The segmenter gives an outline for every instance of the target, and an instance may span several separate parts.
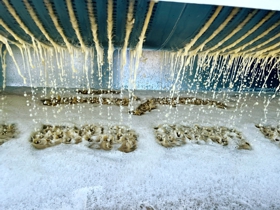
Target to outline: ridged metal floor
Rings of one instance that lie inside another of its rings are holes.
[[[269,52],[278,53],[280,38],[280,12],[276,11],[259,10],[244,8],[222,7],[206,5],[178,3],[170,2],[159,2],[154,5],[146,34],[143,48],[157,50],[178,50],[183,48],[189,44],[201,31],[204,25],[208,23],[211,18],[213,19],[209,26],[190,47],[189,51],[201,52],[208,51],[213,53],[218,52],[228,53],[245,52],[255,53],[260,51],[264,54],[268,54]],[[70,44],[78,47],[80,43],[69,17],[69,9],[65,0],[0,0],[0,34],[12,41],[17,42],[12,32],[28,43],[32,43],[31,36],[19,24],[15,17],[8,9],[9,5],[13,8],[22,22],[29,30],[34,35],[35,39],[48,45],[52,45],[33,20],[29,12],[26,8],[27,4],[30,4],[39,20],[53,40],[59,45],[66,46],[61,35],[56,28],[49,14],[49,11],[46,6],[46,2],[50,2],[59,24],[62,28],[65,35]],[[115,48],[122,47],[124,43],[127,14],[129,3],[127,0],[113,0],[113,44]],[[91,30],[88,9],[86,0],[72,0],[71,2],[75,16],[79,25],[78,29],[86,46],[94,46],[93,36]],[[150,1],[146,0],[136,0],[134,4],[134,10],[133,14],[134,22],[133,28],[129,38],[129,48],[134,48],[138,41],[149,6]],[[92,2],[94,15],[98,26],[98,39],[101,46],[105,48],[108,46],[107,29],[107,1],[99,0],[91,0]],[[212,18],[216,11],[217,16]],[[7,26],[11,31],[8,33]],[[216,32],[216,36],[211,36]]]

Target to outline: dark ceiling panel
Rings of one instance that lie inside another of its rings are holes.
[[[168,2],[158,2],[153,9],[151,18],[148,27],[143,48],[157,50],[177,50],[182,48],[191,42],[210,18],[217,8],[217,6]],[[273,15],[256,30],[248,36],[243,36],[263,19],[270,11],[262,10],[258,10],[256,14],[235,34],[216,49],[219,50],[225,48],[240,39],[236,45],[226,51],[227,52],[242,46],[254,39],[266,31],[270,27],[275,24],[279,24],[280,12],[276,11]],[[122,48],[126,32],[126,21],[129,1],[123,0],[114,0],[113,3],[113,43],[115,48]],[[87,46],[94,46],[94,45],[87,7],[87,0],[71,0],[74,12],[79,25],[79,30],[83,40]],[[67,9],[66,0],[50,0],[52,7],[67,38],[73,45],[80,46],[79,41],[71,23]],[[38,18],[52,39],[59,44],[65,45],[62,38],[53,24],[43,0],[27,0],[35,11]],[[149,0],[135,0],[134,11],[134,25],[129,40],[129,47],[134,48],[138,42],[143,26],[149,6]],[[107,29],[107,1],[95,0],[92,0],[93,10],[98,27],[98,38],[101,45],[105,48],[108,46]],[[8,2],[16,11],[21,20],[32,33],[36,39],[47,44],[51,44],[40,30],[32,19],[24,4],[23,0],[9,0]],[[207,50],[221,42],[228,35],[254,10],[250,9],[241,8],[220,32],[205,44],[204,50]],[[191,47],[191,50],[197,48],[211,36],[229,15],[234,8],[232,7],[223,7],[220,12],[207,29],[196,41]],[[9,12],[2,0],[0,3],[0,17],[17,35],[27,42],[31,42],[30,36],[23,31],[15,19]],[[280,25],[274,28],[267,35],[257,40],[245,49],[255,48],[280,32]],[[9,39],[15,41],[15,39],[1,25],[0,33]],[[261,49],[276,44],[279,39],[278,38],[264,45]]]

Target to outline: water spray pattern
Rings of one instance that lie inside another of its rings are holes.
[[[280,103],[280,49],[280,12],[209,5],[183,4],[151,0],[59,0],[0,0],[0,63],[3,74],[0,80],[4,95],[0,112],[3,122],[11,119],[22,128],[20,137],[1,146],[1,175],[0,184],[4,190],[1,196],[0,209],[62,209],[113,209],[202,209],[221,208],[273,209],[280,205],[278,193],[279,179],[279,148],[263,139],[254,127],[255,123],[264,136],[279,145]],[[18,134],[16,126],[4,124],[0,129],[0,145]],[[9,95],[9,86],[20,87],[21,92]],[[30,192],[36,192],[37,199],[30,199]],[[31,133],[37,125],[43,125],[35,132]],[[24,92],[23,86],[32,88]],[[142,51],[146,48],[157,51]],[[147,91],[138,95],[138,90]],[[261,126],[269,123],[276,126]],[[132,153],[126,156],[121,152]],[[180,147],[169,150],[164,148]]]
[[[114,84],[113,77],[113,68],[115,64],[113,60],[113,51],[118,47],[122,48],[119,60],[120,73],[122,78],[128,54],[130,58],[128,75],[129,79],[128,84],[118,84],[120,89],[127,87],[131,95],[137,87],[137,77],[139,77],[139,62],[142,55],[142,49],[145,44],[145,39],[149,38],[155,18],[159,13],[160,8],[159,4],[168,4],[162,2],[146,1],[140,2],[131,0],[125,3],[127,7],[124,28],[125,32],[121,41],[116,39],[120,39],[116,33],[119,19],[116,21],[117,1],[108,0],[106,7],[107,22],[104,26],[98,25],[99,7],[100,2],[93,2],[89,0],[80,2],[86,9],[83,14],[87,17],[82,19],[78,10],[80,9],[75,1],[64,0],[58,3],[48,0],[35,3],[26,0],[22,2],[30,16],[28,20],[32,21],[37,27],[37,33],[42,33],[39,39],[25,22],[29,22],[17,12],[17,8],[9,0],[4,0],[0,5],[6,10],[9,18],[14,19],[19,31],[12,28],[5,22],[7,17],[0,19],[0,23],[8,36],[0,36],[1,43],[5,46],[7,52],[12,57],[18,72],[25,83],[29,82],[28,75],[24,75],[16,60],[10,44],[14,44],[20,49],[26,68],[35,68],[34,60],[38,59],[40,63],[54,65],[46,57],[55,57],[60,74],[61,85],[65,87],[70,85],[65,77],[67,74],[64,61],[65,55],[69,54],[73,74],[78,72],[81,68],[84,77],[83,85],[90,89],[93,84],[92,77],[94,69],[89,63],[96,65],[92,60],[96,61],[99,88],[104,88],[105,84],[109,84],[105,87],[111,90]],[[276,20],[280,14],[275,11],[247,10],[239,26],[232,27],[232,22],[242,13],[241,8],[230,8],[219,6],[209,7],[209,14],[205,19],[205,23],[187,38],[185,37],[181,47],[168,49],[165,53],[162,66],[168,63],[173,76],[169,89],[171,97],[176,94],[184,82],[184,76],[192,73],[194,77],[189,85],[196,88],[197,82],[203,83],[203,88],[210,89],[217,89],[219,85],[223,88],[238,90],[244,90],[258,88],[268,88],[266,82],[272,71],[279,70],[279,33],[275,33],[280,26],[279,21],[269,26],[269,21]],[[71,38],[66,35],[65,26],[57,12],[60,7],[65,9],[69,26],[72,33]],[[73,61],[77,52],[81,52],[83,56],[82,68]],[[161,50],[171,40],[176,40],[176,36],[171,33],[160,47]],[[37,3],[47,10],[46,19],[36,9]],[[216,22],[222,18],[225,11],[229,12],[227,16],[213,33],[209,33],[215,29]],[[136,15],[135,11],[140,4],[145,9],[141,18]],[[108,64],[106,70],[109,76],[106,82],[102,80],[104,72],[103,65]],[[99,33],[107,31],[107,44],[100,40],[105,38]],[[48,30],[52,26],[52,32],[57,35],[56,40]],[[263,28],[267,28],[256,37],[256,32]],[[259,22],[249,22],[259,17],[263,17]],[[275,92],[279,91],[280,85],[276,83]],[[257,84],[260,80],[264,82],[263,87]],[[230,26],[235,30],[225,30]],[[52,21],[47,25],[46,20]],[[243,27],[249,28],[244,32]],[[83,24],[90,26],[83,28]],[[268,34],[270,39],[265,39]],[[44,73],[47,78],[49,73]],[[86,32],[82,30],[91,30]],[[33,58],[32,51],[35,54]],[[107,53],[107,59],[104,58]],[[48,26],[47,30],[44,26]],[[208,38],[207,34],[211,34]]]
[[[172,147],[181,146],[187,143],[195,143],[200,144],[211,143],[216,143],[225,146],[233,147],[239,149],[251,150],[252,148],[250,144],[246,141],[241,132],[240,132],[235,129],[229,128],[222,126],[218,126],[210,127],[195,125],[193,127],[189,126],[179,125],[172,125],[164,124],[154,128],[155,130],[155,135],[157,142],[161,145],[165,147]]]
[[[134,130],[132,130],[125,126],[119,126],[117,125],[109,127],[91,124],[82,126],[80,128],[76,127],[61,126],[43,125],[42,129],[32,134],[30,141],[33,146],[38,149],[42,149],[58,145],[62,143],[67,144],[82,144],[92,149],[100,149],[108,151],[114,149],[127,153],[134,151],[137,147],[137,138],[138,136]]]

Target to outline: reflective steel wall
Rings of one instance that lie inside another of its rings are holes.
[[[60,67],[61,59],[53,55],[46,56],[46,60],[44,64],[33,54],[32,59],[33,69],[29,64],[27,57],[24,64],[19,48],[13,47],[13,51],[23,76],[27,78],[27,83],[24,84],[13,61],[8,54],[6,61],[7,63],[7,73],[6,86],[13,86],[57,87],[76,88],[83,88],[108,89],[111,82],[111,87],[115,89],[127,89],[152,90],[169,90],[175,85],[175,90],[239,90],[242,84],[242,90],[249,90],[254,89],[259,91],[262,88],[274,90],[279,84],[280,79],[279,76],[280,71],[277,67],[275,58],[266,64],[266,70],[264,71],[261,63],[252,62],[248,67],[243,69],[246,74],[234,70],[241,67],[242,63],[235,65],[231,68],[222,68],[220,63],[222,62],[226,65],[229,60],[219,60],[215,62],[220,65],[213,66],[210,62],[208,66],[198,66],[199,59],[198,55],[187,67],[180,71],[180,66],[178,61],[176,62],[176,57],[172,59],[168,54],[161,51],[144,51],[137,72],[135,87],[133,83],[134,71],[134,65],[129,64],[131,63],[129,51],[127,55],[127,63],[122,70],[120,66],[120,53],[117,49],[114,53],[114,60],[112,70],[110,74],[108,62],[106,62],[106,53],[104,57],[104,64],[100,72],[97,65],[96,56],[84,63],[84,54],[80,52],[76,53],[74,59],[75,73],[71,65],[71,57],[66,54],[62,60],[63,68]],[[99,76],[101,72],[102,77]]]

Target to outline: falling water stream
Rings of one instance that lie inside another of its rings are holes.
[[[65,114],[65,118],[71,119],[72,111],[79,113],[80,118],[71,120],[82,124],[83,113],[88,105],[81,103],[56,104],[56,109],[50,109],[46,106],[41,106],[39,101],[45,98],[56,98],[71,97],[80,102],[83,97],[97,97],[91,93],[91,89],[112,90],[109,95],[101,93],[99,97],[99,107],[93,106],[87,109],[92,113],[97,107],[100,111],[98,115],[104,115],[103,107],[107,106],[108,124],[113,116],[112,105],[102,105],[103,97],[112,98],[117,97],[122,99],[129,98],[129,104],[127,108],[120,104],[120,122],[124,122],[124,117],[129,116],[127,123],[131,123],[132,111],[138,107],[137,96],[137,84],[143,80],[139,71],[139,66],[144,66],[146,62],[141,62],[144,53],[142,49],[155,2],[151,1],[148,7],[147,12],[137,44],[134,48],[130,49],[128,43],[130,35],[134,25],[133,11],[135,6],[135,1],[129,1],[126,18],[125,37],[122,49],[114,49],[113,36],[113,0],[108,0],[107,9],[107,28],[108,48],[103,48],[99,42],[97,34],[98,28],[93,9],[92,1],[87,1],[87,11],[89,16],[94,44],[94,47],[87,46],[82,39],[78,21],[73,11],[73,6],[70,0],[66,1],[71,24],[80,43],[80,47],[72,45],[67,39],[55,14],[49,0],[44,1],[45,5],[54,24],[64,41],[65,45],[59,45],[52,39],[39,20],[28,1],[24,1],[30,15],[51,45],[42,44],[21,20],[9,2],[5,0],[4,4],[23,30],[32,38],[32,44],[27,43],[19,37],[1,20],[0,23],[6,30],[10,32],[19,43],[15,44],[0,34],[1,51],[0,56],[2,65],[3,83],[3,93],[6,83],[6,57],[10,56],[24,84],[30,86],[30,98],[25,90],[26,104],[29,108],[30,116],[35,124],[42,121],[49,122],[50,117],[56,118],[62,110]],[[246,104],[248,100],[257,100],[255,105],[260,107],[259,99],[263,97],[263,117],[260,123],[267,123],[267,113],[271,100],[279,100],[280,78],[280,61],[274,48],[264,49],[259,51],[247,50],[243,47],[233,48],[260,27],[261,23],[258,24],[243,37],[239,39],[232,44],[217,51],[217,46],[203,50],[206,44],[220,33],[239,9],[232,10],[232,12],[215,33],[197,47],[191,50],[195,43],[205,32],[221,11],[222,7],[217,7],[212,16],[191,41],[183,48],[176,51],[161,51],[161,63],[157,70],[161,85],[156,86],[157,92],[150,90],[149,95],[158,98],[166,98],[170,101],[169,108],[162,113],[158,109],[158,118],[161,114],[165,116],[164,122],[175,124],[178,116],[185,113],[187,120],[195,105],[186,105],[183,113],[178,112],[178,106],[171,103],[179,103],[180,97],[190,96],[202,99],[220,101],[231,104],[232,115],[230,120],[241,118],[245,114],[251,117],[253,106],[249,110]],[[196,119],[190,119],[194,123],[198,122],[201,117],[212,113],[212,106],[200,106],[197,112]],[[1,111],[2,119],[5,119],[3,111],[5,104],[5,97],[1,94]],[[227,36],[220,44],[225,42],[237,33],[239,29],[235,29],[232,33]],[[45,119],[40,119],[36,117],[39,111],[45,113]],[[84,96],[78,93],[79,89],[88,90],[88,95]],[[241,24],[246,24],[255,11],[252,11]],[[115,88],[120,89],[120,95],[116,96],[111,92]],[[277,76],[273,80],[279,83],[270,84],[272,74]],[[211,123],[211,119],[203,118],[203,124]],[[261,21],[263,22],[275,13],[271,12]],[[222,110],[218,113],[222,116],[228,110]],[[21,56],[15,56],[13,51],[20,52]],[[114,51],[117,51],[117,59],[114,59]],[[280,116],[280,111],[278,107],[276,115]],[[262,37],[269,32],[264,32],[258,38]],[[277,26],[273,25],[268,30],[272,30]],[[113,80],[119,74],[118,81]]]
[[[14,7],[12,0],[2,0],[0,3],[24,36],[11,28],[0,16],[0,27],[10,36],[0,33],[0,146],[2,158],[0,184],[4,190],[1,195],[3,209],[12,208],[53,208],[80,209],[110,207],[125,209],[176,209],[191,206],[198,208],[258,208],[275,208],[279,202],[277,183],[280,169],[276,160],[279,155],[280,137],[280,67],[279,32],[265,40],[267,34],[275,30],[280,22],[272,24],[263,31],[258,29],[275,16],[275,11],[248,10],[236,29],[230,25],[242,9],[213,6],[206,19],[205,24],[200,27],[178,48],[166,50],[164,46],[175,33],[171,32],[159,50],[149,50],[145,47],[157,18],[160,5],[156,0],[147,1],[131,0],[122,5],[124,1],[107,0],[103,1],[86,0],[79,6],[80,1],[66,0],[62,1],[44,0],[40,3],[48,13],[47,18],[59,38],[45,28],[35,7],[30,0],[19,1],[40,32],[40,37],[30,29]],[[68,19],[66,24],[61,21],[57,8],[64,9]],[[250,20],[258,15],[263,17],[255,25],[248,27]],[[81,16],[88,19],[85,25],[77,14],[77,9],[86,13]],[[122,25],[117,20],[119,8],[123,8]],[[228,13],[218,26],[215,20],[219,15],[223,16]],[[238,36],[241,29],[246,27],[250,28],[242,36]],[[139,19],[138,5],[145,7]],[[36,199],[30,199],[29,192],[36,192]],[[120,24],[123,30],[121,36],[117,38]],[[99,20],[100,8],[106,9]],[[9,124],[13,134],[6,132]],[[254,39],[250,38],[253,33],[259,33]],[[83,30],[86,26],[89,30],[87,35]],[[213,34],[211,28],[217,28]],[[16,140],[5,143],[12,138]],[[213,45],[217,39],[221,41]]]

